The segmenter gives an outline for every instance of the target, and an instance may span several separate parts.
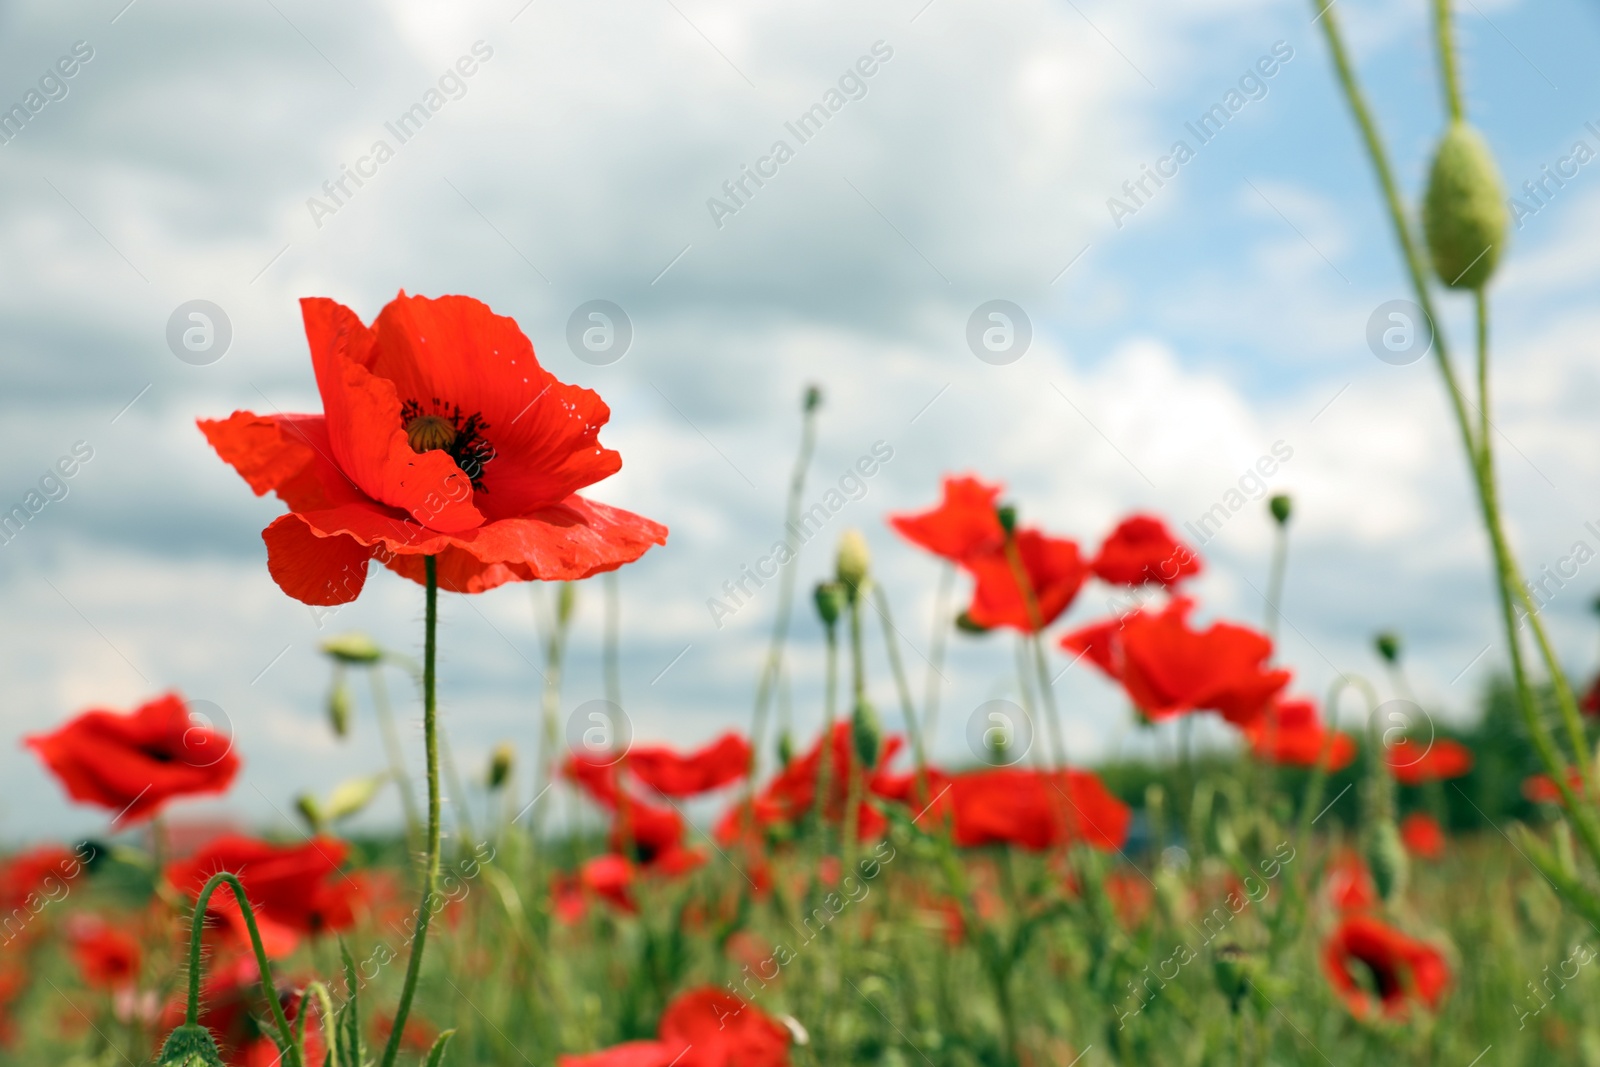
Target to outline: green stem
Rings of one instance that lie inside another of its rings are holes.
[[[794,564],[800,548],[795,536],[807,472],[815,444],[815,405],[808,403],[803,408],[801,444],[791,475],[785,514],[785,541],[790,553],[790,561],[781,567],[778,605],[767,657],[758,682],[752,725],[751,764],[747,778],[747,790],[751,796],[758,772],[768,709],[775,689],[780,680],[782,660],[791,618],[793,595],[798,569]]]
[[[620,588],[617,572],[611,571],[602,575],[604,595],[604,631],[602,653],[604,681],[606,699],[616,706],[621,707],[620,658]]]
[[[1452,34],[1450,0],[1434,0],[1435,27],[1440,63],[1440,72],[1445,103],[1450,119],[1454,122],[1462,121],[1464,116]]]
[[[881,584],[875,584],[874,591],[883,628],[883,636],[912,746],[917,778],[917,802],[919,810],[929,802],[926,753],[922,731],[918,722],[914,703],[898,649],[898,633],[892,623],[888,598]]]
[[[189,959],[189,982],[185,1025],[198,1026],[199,1012],[202,945],[202,936],[209,900],[218,886],[225,883],[231,887],[245,921],[257,963],[262,990],[269,1004],[281,1046],[287,1049],[291,1067],[300,1067],[301,1056],[293,1040],[292,1031],[279,1001],[271,973],[270,963],[264,949],[251,905],[237,876],[228,872],[218,872],[208,880],[197,898],[192,925]]]
[[[937,720],[939,708],[943,665],[948,638],[952,625],[949,609],[949,603],[954,583],[955,567],[947,562],[942,568],[934,604],[934,615],[930,644],[930,653],[925,680],[924,713],[924,725],[929,739],[937,738]]]
[[[1274,545],[1267,592],[1267,601],[1265,626],[1267,634],[1276,645],[1282,612],[1282,600],[1286,574],[1288,543],[1287,524],[1275,523]]]
[[[539,796],[550,786],[558,772],[557,741],[557,727],[565,651],[571,618],[573,593],[568,582],[555,586],[556,609],[546,637],[544,681],[541,697],[539,769],[535,795]],[[536,852],[547,805],[536,805],[529,822],[530,836]],[[539,602],[535,599],[536,613]]]
[[[1413,290],[1433,330],[1435,363],[1443,377],[1454,417],[1469,458],[1483,518],[1490,537],[1518,704],[1539,757],[1550,773],[1591,856],[1600,864],[1600,828],[1587,805],[1581,806],[1566,780],[1566,762],[1543,720],[1524,668],[1513,601],[1521,601],[1556,691],[1557,702],[1570,731],[1573,720],[1581,723],[1572,694],[1526,589],[1521,583],[1500,522],[1491,468],[1485,462],[1487,440],[1480,446],[1468,415],[1426,279],[1421,256],[1407,219],[1389,160],[1365,97],[1358,84],[1333,9],[1333,0],[1312,0],[1333,60],[1338,81],[1361,134],[1363,143],[1378,180]],[[1487,425],[1487,396],[1480,412],[1480,425]],[[1579,750],[1580,767],[1587,762]]]
[[[406,973],[390,1036],[381,1061],[382,1067],[392,1067],[396,1059],[419,976],[440,868],[441,817],[436,692],[437,612],[437,557],[427,556],[425,560],[426,605],[425,610],[425,648],[423,673],[424,705],[424,726],[428,796],[427,864],[421,900],[415,921]]]
[[[406,826],[407,851],[414,855],[422,839],[422,830],[401,745],[388,695],[387,686],[382,677],[382,663],[373,665],[367,672],[375,710],[377,715],[393,781],[399,793]]]
[[[826,798],[831,787],[833,737],[837,715],[838,647],[837,621],[825,624],[826,659],[825,678],[825,716],[819,751],[818,784],[813,804],[818,838],[818,865],[827,848],[827,831]]]

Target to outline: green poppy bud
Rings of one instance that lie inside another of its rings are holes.
[[[1392,665],[1398,663],[1401,651],[1401,640],[1399,635],[1391,631],[1385,631],[1376,635],[1374,642],[1375,648],[1384,661]]]
[[[794,750],[792,735],[786,730],[779,735],[776,747],[777,756],[780,768],[787,768],[793,758]]]
[[[956,628],[963,632],[975,635],[989,633],[989,628],[983,626],[972,620],[968,612],[963,611],[956,617],[955,622]]]
[[[1452,123],[1439,145],[1432,164],[1422,210],[1423,229],[1434,268],[1441,281],[1451,288],[1479,290],[1489,281],[1507,240],[1508,215],[1504,188],[1488,144],[1477,130],[1460,121]]]
[[[321,806],[316,797],[309,793],[303,793],[296,797],[295,804],[297,811],[314,834],[321,833],[326,822]]]
[[[1213,973],[1218,988],[1229,1001],[1231,1010],[1237,1013],[1240,1003],[1249,991],[1258,968],[1256,957],[1236,944],[1229,943],[1218,946],[1213,955]]]
[[[197,1025],[184,1025],[176,1028],[168,1037],[157,1062],[159,1067],[224,1067],[224,1062],[209,1031]]]
[[[1407,881],[1409,866],[1408,856],[1396,826],[1391,819],[1382,819],[1370,830],[1366,844],[1366,860],[1380,895],[1386,901],[1394,901],[1403,891]]]
[[[836,582],[821,582],[816,585],[814,592],[815,605],[823,624],[830,629],[835,626],[842,612],[846,594],[842,586]]]
[[[370,665],[379,662],[383,655],[382,649],[369,637],[362,633],[353,631],[331,637],[322,642],[320,649],[337,663],[351,665]]]
[[[856,753],[864,768],[869,769],[876,765],[881,745],[881,728],[876,712],[868,701],[861,699],[855,706],[851,719],[852,739]]]
[[[997,508],[997,518],[1004,532],[1010,534],[1014,532],[1016,526],[1017,510],[1014,505],[1002,505]]]
[[[839,541],[836,556],[836,575],[848,598],[854,600],[868,579],[870,567],[870,554],[864,537],[859,530],[852,528],[844,532]]]
[[[501,741],[495,745],[491,753],[486,778],[487,787],[492,791],[497,791],[509,781],[514,766],[515,756],[515,749],[509,741]]]
[[[803,403],[803,410],[809,413],[820,407],[823,397],[820,387],[814,384],[809,384],[805,391]]]
[[[1269,510],[1273,518],[1279,526],[1286,526],[1292,514],[1292,505],[1291,498],[1286,494],[1275,494],[1269,500]]]
[[[352,704],[350,692],[341,671],[336,673],[328,699],[327,710],[330,726],[336,736],[342,738],[348,735],[351,716]]]

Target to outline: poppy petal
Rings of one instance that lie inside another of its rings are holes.
[[[374,335],[351,310],[327,298],[308,298],[301,301],[305,327],[325,411],[331,448],[340,468],[372,499],[408,511],[418,522],[448,533],[480,526],[484,518],[474,505],[471,481],[446,451],[436,449],[420,453],[412,449],[401,419],[401,401],[394,383],[372,372]]]
[[[317,532],[307,521],[308,516],[290,513],[276,519],[261,533],[268,550],[268,568],[273,578],[285,593],[306,604],[326,606],[347,603],[355,600],[364,585],[372,550],[354,537]]]
[[[483,418],[496,455],[483,467],[479,505],[490,519],[507,518],[557,504],[576,491],[613,474],[622,467],[619,454],[598,444],[598,434],[611,415],[608,407],[594,391],[560,382],[540,365],[532,345],[512,318],[496,315],[483,302],[459,295],[432,299],[401,294],[380,313],[374,325],[378,337],[371,370],[394,383],[401,399],[437,400]]]

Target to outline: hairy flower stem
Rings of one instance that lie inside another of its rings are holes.
[[[263,946],[252,907],[238,878],[230,872],[218,872],[208,880],[197,898],[192,924],[189,958],[188,990],[185,1023],[190,1026],[198,1025],[200,1004],[202,937],[209,900],[219,885],[226,883],[232,889],[247,927],[259,972],[261,987],[270,1007],[280,1046],[284,1049],[289,1067],[301,1067],[301,1055],[277,995],[268,958]]]
[[[425,556],[425,639],[423,674],[424,730],[428,795],[428,817],[426,870],[420,904],[416,915],[406,972],[390,1035],[381,1062],[382,1067],[392,1067],[396,1059],[418,980],[440,869],[441,818],[439,757],[436,692],[437,608],[438,589],[436,556]]]
[[[1571,690],[1512,557],[1500,519],[1487,435],[1488,419],[1487,395],[1480,407],[1479,431],[1475,433],[1435,310],[1419,250],[1406,215],[1393,171],[1374,119],[1354,73],[1331,0],[1311,0],[1332,56],[1339,86],[1357,124],[1365,150],[1375,172],[1413,290],[1436,335],[1433,351],[1471,467],[1482,515],[1491,542],[1515,691],[1535,749],[1563,798],[1565,808],[1593,860],[1600,865],[1600,826],[1589,803],[1580,801],[1567,780],[1567,763],[1544,721],[1524,666],[1515,606],[1520,602],[1554,687],[1557,704],[1571,738],[1582,738],[1582,725]],[[1586,780],[1592,776],[1583,746],[1574,753]],[[1487,336],[1486,314],[1480,318],[1480,336]],[[1480,370],[1480,380],[1487,382],[1486,367]]]

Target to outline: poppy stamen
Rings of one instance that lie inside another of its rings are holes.
[[[476,491],[486,491],[481,480],[484,467],[495,455],[495,448],[482,435],[490,427],[480,413],[464,415],[459,405],[449,405],[436,397],[431,399],[428,411],[419,401],[409,400],[402,405],[401,417],[410,447],[419,454],[435,450],[444,450],[468,477]]]

